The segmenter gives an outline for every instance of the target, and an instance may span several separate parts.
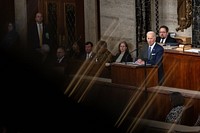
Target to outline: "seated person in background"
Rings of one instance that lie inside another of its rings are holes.
[[[69,57],[72,59],[80,59],[81,57],[81,52],[80,47],[77,42],[74,42],[69,53]]]
[[[156,42],[156,36],[155,32],[151,31],[149,31],[148,33],[147,31],[146,37],[148,45],[144,45],[140,52],[139,57],[136,61],[135,63],[139,64],[140,65],[144,65],[146,60],[147,65],[148,64],[155,65],[158,65],[158,84],[161,85],[163,81],[163,66],[162,62],[163,58],[164,48],[157,43]]]
[[[159,35],[156,39],[156,42],[159,43],[164,43],[162,44],[171,43],[177,43],[176,39],[172,38],[169,33],[169,30],[167,26],[164,25],[160,27],[159,30]]]
[[[2,43],[0,47],[1,48],[3,48],[5,50],[14,50],[18,49],[20,44],[19,43],[20,39],[19,41],[19,35],[15,28],[15,24],[11,22],[8,23],[7,32],[5,36],[2,41]]]
[[[170,100],[172,105],[172,109],[170,111],[167,115],[165,121],[169,123],[173,123],[180,124],[181,120],[181,118],[184,108],[184,98],[181,93],[177,92],[173,92],[170,96]]]
[[[92,60],[95,56],[96,54],[92,51],[93,49],[93,43],[89,41],[85,43],[85,51],[82,57],[83,60]]]
[[[102,63],[111,62],[112,57],[112,53],[107,49],[107,43],[106,42],[101,40],[101,42],[100,40],[97,44],[96,50],[96,54],[95,61],[99,63]]]
[[[57,56],[56,66],[65,66],[67,64],[68,60],[66,56],[66,52],[65,47],[61,46],[57,48],[56,56]]]
[[[129,54],[129,50],[128,45],[126,41],[123,41],[119,43],[118,48],[118,53],[114,56],[113,57],[113,62],[132,62],[133,61],[130,52]]]

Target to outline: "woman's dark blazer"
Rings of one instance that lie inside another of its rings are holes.
[[[127,51],[126,51],[123,56],[120,62],[132,62],[133,60],[131,54]],[[117,53],[113,58],[113,62],[115,62],[118,57],[119,57],[120,53]]]

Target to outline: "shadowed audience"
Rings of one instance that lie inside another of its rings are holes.
[[[1,71],[2,86],[0,92],[0,103],[1,107],[0,120],[0,127],[4,128],[9,132],[15,133],[50,132],[58,133],[75,132],[99,133],[102,132],[118,132],[118,130],[113,127],[112,119],[106,113],[96,109],[92,107],[87,107],[83,105],[76,103],[76,101],[65,96],[61,90],[63,89],[64,77],[53,71],[46,66],[39,66],[42,64],[34,64],[37,60],[34,59],[32,54],[26,53],[19,53],[13,56],[7,55],[7,53],[0,52],[1,63],[0,67]]]

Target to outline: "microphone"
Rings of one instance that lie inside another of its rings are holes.
[[[144,58],[141,60],[145,61],[148,61],[148,58]]]
[[[138,50],[136,49],[138,48],[135,49],[130,52],[128,52],[130,53],[126,55],[125,65],[126,63],[127,65],[127,59],[129,55],[130,54]]]
[[[130,54],[138,50],[137,48],[135,49],[128,53],[130,53]]]

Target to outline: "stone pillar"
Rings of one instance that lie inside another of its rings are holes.
[[[85,41],[90,41],[94,43],[94,45],[97,43],[98,39],[98,24],[97,19],[98,21],[97,6],[97,0],[84,0],[84,13],[85,17],[84,15],[85,21]]]
[[[135,47],[136,49],[136,27],[135,4],[135,0],[100,0],[100,20],[101,34],[101,38],[107,42],[108,44],[108,49],[115,55],[118,50],[118,46],[119,42],[123,40],[127,41],[127,42],[129,46],[129,50],[132,51]]]
[[[20,36],[21,47],[23,51],[24,47],[25,49],[27,45],[27,13],[26,0],[15,0],[14,3],[15,1],[14,5],[15,3],[15,17],[16,29],[18,32]]]
[[[192,31],[192,43],[194,47],[200,47],[200,9],[199,11],[200,7],[200,1],[198,0],[193,0],[193,16]]]

